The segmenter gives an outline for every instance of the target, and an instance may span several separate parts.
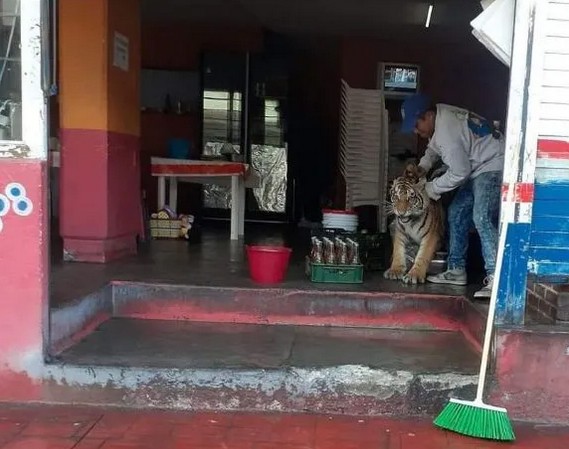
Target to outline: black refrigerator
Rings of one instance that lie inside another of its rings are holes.
[[[201,158],[206,159],[231,159],[248,163],[256,175],[257,181],[254,188],[246,188],[245,221],[289,222],[293,215],[293,188],[289,173],[289,146],[287,140],[288,68],[287,58],[265,54],[221,53],[205,53],[202,59]],[[204,218],[228,219],[231,202],[230,188],[226,186],[204,185],[202,214]]]

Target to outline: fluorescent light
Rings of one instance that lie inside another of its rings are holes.
[[[429,28],[431,20],[432,13],[434,8],[434,4],[430,4],[428,10],[425,26],[427,28]]]

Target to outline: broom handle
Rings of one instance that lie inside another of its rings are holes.
[[[486,325],[478,383],[476,396],[474,402],[483,403],[483,396],[488,366],[492,335],[499,288],[500,287],[501,277],[506,240],[509,224],[513,219],[515,204],[513,198],[514,186],[515,182],[509,182],[506,200],[503,205],[505,211],[503,214],[503,221],[500,229],[494,280],[492,286],[491,296]]]

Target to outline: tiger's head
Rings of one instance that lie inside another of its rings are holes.
[[[420,167],[414,164],[409,164],[405,169],[404,174],[394,180],[390,192],[390,208],[392,213],[398,217],[400,221],[407,222],[424,214],[430,203],[430,200],[425,190],[426,178],[424,170]]]

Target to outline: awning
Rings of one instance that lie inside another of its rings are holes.
[[[480,3],[485,10],[470,23],[473,28],[472,33],[487,49],[503,63],[509,67],[511,60],[514,18],[515,0],[484,0]]]

